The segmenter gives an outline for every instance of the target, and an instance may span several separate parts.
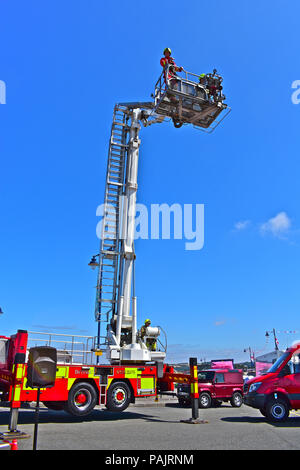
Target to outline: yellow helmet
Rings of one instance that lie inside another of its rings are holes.
[[[167,50],[170,54],[171,56],[171,49],[169,48],[165,48],[163,52],[165,55],[165,53]]]
[[[145,324],[150,323],[151,323],[151,320],[150,319],[146,319],[145,322]]]

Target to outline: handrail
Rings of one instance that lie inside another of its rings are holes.
[[[196,85],[202,87],[204,90],[210,87],[212,85],[206,84],[201,84],[199,80],[201,74],[196,74],[192,72],[182,69],[181,73],[185,73],[185,77],[182,77],[176,73],[171,72],[172,76],[171,78],[168,77],[170,68],[173,66],[169,64],[163,69],[155,85],[155,98],[157,95],[157,90],[159,94],[160,93],[166,91],[170,89],[170,83],[173,79],[181,82],[187,85],[191,85],[195,86]],[[209,79],[217,79],[221,85],[223,79],[217,72],[215,68],[212,73],[204,74]],[[219,94],[222,102],[225,98],[225,96],[222,96],[222,93]],[[196,81],[194,77],[198,79]]]
[[[33,331],[28,331],[29,335],[36,335],[32,337],[33,336],[29,336],[28,341],[30,343],[41,343],[49,345],[56,345],[58,346],[62,344],[65,346],[58,350],[58,353],[66,353],[70,355],[71,362],[73,362],[73,358],[78,360],[80,357],[82,363],[87,363],[88,357],[90,354],[91,361],[88,362],[93,362],[93,353],[92,349],[95,341],[95,337],[91,336],[83,335],[74,335],[65,333],[49,333]],[[35,336],[40,334],[40,338]],[[89,346],[92,341],[91,348]],[[82,341],[77,340],[82,338]]]

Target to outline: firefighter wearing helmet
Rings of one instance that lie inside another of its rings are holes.
[[[146,329],[151,325],[151,321],[150,319],[146,319],[143,326],[141,327],[140,332],[141,339],[144,341],[144,337],[146,336]],[[154,338],[148,338],[147,336],[146,341],[146,345],[148,349],[152,351],[156,351],[156,339]]]
[[[164,56],[161,58],[160,63],[164,70],[164,78],[166,83],[166,79],[167,77],[174,84],[176,76],[177,71],[181,72],[183,69],[182,67],[178,67],[175,62],[173,57],[171,55],[171,49],[167,47],[167,48],[164,49],[163,54]],[[166,77],[166,73],[167,67],[169,64],[168,76]]]

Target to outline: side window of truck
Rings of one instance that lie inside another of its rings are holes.
[[[295,354],[292,356],[292,360],[289,362],[292,362],[293,366],[293,373],[295,374],[299,374],[300,372],[300,356],[299,354]]]
[[[224,374],[222,373],[216,373],[215,376],[215,383],[224,383]]]

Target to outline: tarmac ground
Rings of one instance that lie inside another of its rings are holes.
[[[52,411],[41,405],[39,415],[37,442],[37,450],[99,450],[106,451],[108,456],[113,455],[109,451],[171,451],[171,452],[209,450],[300,450],[300,412],[291,411],[289,419],[283,423],[269,423],[257,410],[244,405],[239,408],[233,408],[228,402],[217,408],[199,409],[199,418],[206,422],[199,424],[190,424],[186,423],[191,417],[191,409],[179,407],[176,398],[162,398],[157,402],[152,398],[140,399],[121,413],[113,412],[96,407],[91,414],[84,418],[78,418],[61,411]],[[35,405],[29,408],[19,409],[18,430],[28,434],[31,438],[18,440],[18,450],[32,450],[35,418]],[[8,431],[9,408],[0,407],[0,432]]]

